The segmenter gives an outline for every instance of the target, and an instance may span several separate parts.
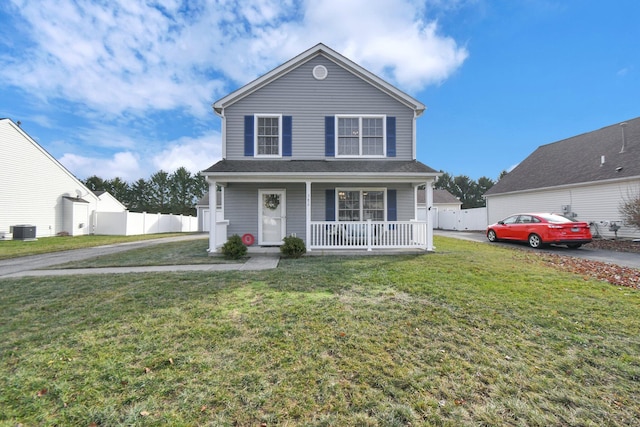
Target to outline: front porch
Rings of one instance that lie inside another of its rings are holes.
[[[432,187],[435,173],[431,173],[422,165],[415,162],[367,162],[335,161],[329,162],[301,161],[273,162],[272,168],[292,170],[291,174],[252,171],[258,164],[263,168],[266,162],[223,162],[217,166],[235,170],[221,171],[206,177],[209,184],[209,206],[216,206],[220,197],[220,215],[210,226],[210,251],[215,252],[232,234],[245,237],[251,249],[280,246],[285,236],[297,236],[303,240],[309,253],[333,251],[348,252],[372,252],[409,251],[433,251],[433,233],[430,214],[418,221],[417,194],[420,188],[426,188],[426,209],[432,206]],[[305,172],[306,169],[316,170],[312,173]]]
[[[336,249],[365,249],[369,251],[381,249],[427,249],[428,233],[426,221],[375,221],[369,220],[358,222],[311,221],[307,245],[309,250]]]

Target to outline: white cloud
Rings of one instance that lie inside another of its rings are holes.
[[[156,171],[161,169],[168,172],[172,172],[180,167],[184,167],[194,174],[209,167],[221,158],[221,149],[220,134],[216,133],[204,135],[198,138],[182,138],[172,143],[153,158],[152,162],[155,167]]]
[[[60,160],[79,177],[96,175],[106,178],[120,177],[128,181],[145,178],[161,168],[170,172],[183,165],[193,172],[206,168],[220,158],[220,135],[211,131],[203,136],[203,126],[215,129],[220,121],[212,116],[210,105],[218,98],[318,43],[322,42],[390,82],[413,94],[432,84],[439,84],[457,70],[468,56],[467,50],[442,33],[434,17],[447,12],[448,8],[440,4],[443,0],[249,0],[245,1],[129,0],[98,1],[90,0],[54,0],[43,2],[13,0],[7,14],[14,40],[0,40],[0,85],[16,88],[29,95],[30,104],[38,106],[39,123],[45,128],[58,130],[56,137],[41,142],[63,153]],[[167,143],[165,135],[180,133],[186,136]],[[466,0],[455,0],[457,8]]]
[[[144,161],[144,155],[130,150],[117,152],[109,156],[88,156],[71,153],[65,153],[59,160],[63,165],[81,179],[94,175],[104,179],[111,179],[117,177],[131,183],[141,178],[147,179],[154,173],[161,169],[169,173],[173,172],[180,167],[184,167],[194,174],[209,167],[221,158],[220,133],[212,132],[200,136],[196,138],[186,137],[167,143],[166,148],[151,156],[150,160]]]
[[[107,159],[103,158],[87,157],[69,153],[63,155],[59,160],[65,167],[73,172],[79,179],[85,179],[94,175],[104,179],[109,179],[119,177],[127,181],[134,181],[138,179],[141,171],[140,163],[137,154],[129,151],[115,153],[112,157]]]
[[[61,0],[46,2],[12,0],[27,25],[16,24],[31,41],[29,47],[0,58],[0,77],[42,99],[57,98],[86,104],[90,109],[117,116],[125,112],[140,115],[150,110],[186,109],[192,115],[204,117],[212,101],[228,91],[227,79],[243,84],[319,42],[323,42],[374,72],[406,89],[419,90],[427,85],[443,81],[462,64],[468,54],[464,47],[459,47],[453,39],[440,34],[436,21],[424,21],[426,3],[416,0],[341,0],[305,1],[251,0],[240,2],[208,2],[196,3],[183,1],[144,2],[121,0],[107,2]]]

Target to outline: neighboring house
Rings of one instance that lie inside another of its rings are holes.
[[[99,206],[99,212],[122,212],[126,210],[126,207],[112,195],[106,191],[93,191],[94,195],[98,196]]]
[[[415,248],[432,250],[432,222],[417,220],[417,186],[426,185],[428,206],[432,206],[432,185],[440,173],[416,160],[416,119],[426,110],[423,104],[323,44],[319,44],[214,103],[214,110],[222,119],[222,160],[203,171],[211,188],[223,187],[222,216],[229,226],[210,227],[210,252],[230,235],[237,234],[262,246],[278,246],[286,235],[295,235],[303,239],[308,250],[340,249]],[[217,203],[217,192],[210,191],[209,207]]]
[[[639,231],[625,224],[619,209],[621,204],[633,198],[640,197],[640,117],[623,123],[617,124],[540,147],[496,183],[484,196],[487,202],[489,224],[495,222],[511,214],[519,212],[554,212],[592,223],[592,234],[613,238],[616,234],[620,237],[640,237]]]
[[[441,189],[433,189],[433,205],[431,210],[429,210],[433,223],[434,228],[439,228],[438,222],[439,222],[439,212],[460,211],[461,207],[461,201],[447,190]],[[417,204],[418,202],[418,220],[426,220],[427,216],[426,197],[426,191],[420,190],[418,193]]]
[[[101,208],[100,198],[93,193],[15,123],[9,119],[0,119],[0,197],[0,236],[10,239],[14,226],[28,225],[35,227],[35,237],[48,237],[63,232],[73,236],[89,234],[93,232],[91,222],[93,213]]]
[[[203,232],[209,232],[211,219],[210,220],[209,197],[209,193],[208,191],[196,202],[196,210],[198,221],[198,231]],[[223,198],[221,189],[220,189],[216,198],[217,202],[217,206],[218,220],[223,220],[222,213],[222,202]]]

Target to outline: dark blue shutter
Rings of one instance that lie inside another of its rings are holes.
[[[396,157],[396,117],[387,117],[386,120],[387,153],[387,157]]]
[[[335,221],[335,189],[327,189],[326,191],[325,212],[326,210],[325,217],[325,221]]]
[[[282,155],[288,157],[292,156],[292,116],[282,116],[282,139],[283,137],[282,146]]]
[[[254,156],[254,116],[244,116],[244,156]]]
[[[387,189],[387,221],[397,221],[397,197],[396,190],[392,189]]]
[[[325,156],[330,157],[335,157],[335,116],[325,116]]]

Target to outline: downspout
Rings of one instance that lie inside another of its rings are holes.
[[[412,156],[413,160],[417,160],[417,139],[416,141],[417,135],[417,128],[416,130],[418,114],[416,110],[414,110],[413,127],[413,131],[412,140],[413,138],[412,145]]]

